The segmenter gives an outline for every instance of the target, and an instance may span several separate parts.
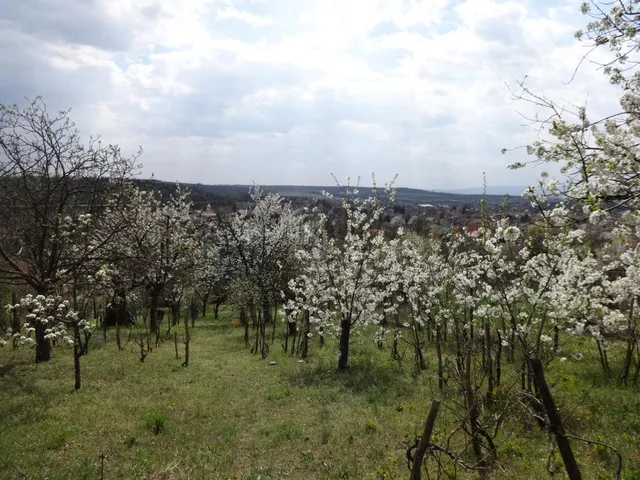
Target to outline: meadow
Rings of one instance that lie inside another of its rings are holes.
[[[404,360],[392,360],[387,348],[380,350],[372,343],[353,343],[350,371],[335,373],[336,345],[330,338],[322,348],[315,339],[305,362],[284,353],[277,335],[266,360],[250,353],[244,344],[242,328],[233,325],[234,311],[223,306],[219,320],[209,317],[198,319],[192,333],[190,366],[184,368],[176,357],[172,338],[168,338],[141,363],[133,340],[118,352],[112,330],[105,342],[97,331],[91,340],[88,355],[82,358],[83,387],[74,393],[72,356],[66,347],[55,347],[52,362],[34,364],[32,349],[0,349],[0,479],[283,479],[409,479],[406,451],[419,435],[432,398],[443,400],[432,441],[441,441],[456,427],[461,408],[454,385],[438,391],[433,348],[425,347],[428,370],[417,373],[408,348]],[[620,386],[615,380],[603,378],[597,358],[586,353],[580,362],[571,357],[572,351],[593,352],[593,348],[580,349],[583,339],[574,339],[565,348],[568,361],[554,360],[547,369],[547,379],[570,434],[613,445],[624,458],[622,478],[640,479],[640,396],[637,386]],[[491,478],[510,479],[548,479],[550,436],[515,404],[497,438],[498,456]],[[571,438],[572,444],[585,479],[614,478],[618,460],[613,451],[598,444],[590,444]],[[557,452],[550,459],[555,478],[566,478]],[[454,478],[477,478],[478,474],[458,468]],[[437,478],[437,464],[431,459],[428,464],[430,478]]]

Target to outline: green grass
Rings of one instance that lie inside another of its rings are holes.
[[[277,339],[266,362],[248,352],[242,341],[242,329],[231,326],[232,313],[223,309],[220,321],[198,320],[192,338],[190,366],[184,369],[175,357],[172,341],[167,341],[140,363],[135,343],[118,352],[113,336],[104,344],[98,332],[87,356],[82,358],[82,389],[74,394],[71,351],[63,347],[56,348],[51,362],[33,366],[31,350],[0,349],[0,479],[99,479],[104,460],[104,479],[299,479],[408,479],[405,451],[419,433],[432,398],[444,398],[433,439],[442,440],[455,425],[457,395],[452,386],[443,396],[438,393],[432,351],[426,352],[430,370],[416,375],[408,351],[402,364],[392,360],[388,349],[380,351],[373,345],[353,344],[350,373],[335,374],[336,348],[331,341],[322,349],[312,342],[309,362],[302,363],[284,354]],[[547,373],[548,381],[570,429],[577,435],[608,443],[618,448],[625,458],[624,479],[640,479],[640,388],[619,386],[601,375],[596,357],[587,354],[584,361],[553,362]],[[516,412],[498,437],[500,465],[491,478],[508,479],[545,479],[549,441],[543,432]],[[586,479],[613,478],[614,457],[608,449],[571,440]],[[457,478],[476,478],[459,470]]]

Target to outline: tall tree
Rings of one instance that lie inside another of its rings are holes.
[[[392,279],[398,277],[392,274],[398,263],[389,261],[394,258],[385,250],[384,231],[374,229],[374,225],[384,213],[385,204],[375,188],[369,198],[361,199],[357,188],[347,187],[346,196],[340,201],[346,215],[346,231],[344,237],[331,237],[328,231],[326,215],[319,215],[317,223],[308,225],[306,229],[313,229],[306,237],[312,240],[311,245],[297,250],[296,257],[305,270],[288,285],[296,298],[288,304],[290,311],[308,310],[312,322],[325,333],[334,333],[339,339],[338,371],[348,370],[349,350],[352,328],[372,324],[379,324],[383,318],[378,309],[397,288]],[[388,198],[392,200],[394,192],[390,185],[385,190]]]
[[[188,200],[189,192],[178,189],[175,195],[171,195],[168,201],[163,204],[153,192],[145,191],[129,185],[126,204],[116,208],[109,208],[101,220],[101,227],[107,232],[113,231],[117,226],[121,226],[108,247],[100,271],[111,283],[113,290],[125,293],[139,287],[143,287],[148,298],[150,317],[150,329],[159,336],[158,307],[163,295],[181,291],[187,281],[192,278],[197,243],[191,209],[191,204]],[[104,232],[98,227],[93,236],[98,243]]]
[[[84,144],[67,110],[50,114],[41,98],[37,98],[24,107],[0,105],[0,243],[0,275],[12,282],[28,284],[37,294],[47,295],[59,290],[73,275],[92,253],[89,249],[82,252],[76,248],[76,229],[85,227],[101,209],[106,195],[117,189],[119,185],[136,167],[137,155],[132,158],[124,158],[116,145],[103,145],[99,139],[91,138]],[[50,342],[45,338],[44,329],[38,324],[36,328],[36,362],[48,361],[51,355]],[[106,236],[96,247],[108,241]]]
[[[217,233],[217,241],[231,262],[235,279],[243,285],[247,300],[251,303],[255,298],[259,304],[259,310],[254,309],[254,305],[245,305],[256,326],[256,341],[253,351],[259,351],[264,359],[268,354],[265,326],[272,320],[271,309],[276,298],[280,299],[280,292],[285,288],[295,269],[294,253],[299,246],[302,222],[304,217],[295,213],[290,204],[286,203],[279,195],[271,194],[263,197],[259,187],[254,185],[251,192],[253,203],[252,210],[246,215],[236,213],[230,219],[221,221]]]

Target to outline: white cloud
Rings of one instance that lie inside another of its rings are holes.
[[[217,19],[233,19],[241,21],[256,27],[265,26],[273,24],[273,20],[268,17],[264,17],[241,11],[231,7],[227,7],[218,11]]]
[[[520,145],[534,137],[514,110],[530,116],[536,112],[531,105],[513,102],[506,87],[527,75],[527,84],[560,101],[583,102],[589,92],[590,106],[598,113],[607,112],[615,103],[615,95],[602,74],[586,64],[570,85],[566,85],[585,50],[573,40],[573,31],[586,23],[579,13],[579,2],[550,3],[520,0],[312,0],[294,3],[287,0],[170,0],[96,0],[84,3],[73,0],[34,0],[36,8],[0,6],[0,100],[14,103],[41,93],[55,108],[73,107],[76,123],[85,133],[98,133],[132,151],[143,144],[145,171],[170,180],[222,183],[330,183],[330,174],[367,178],[375,170],[381,180],[399,172],[399,184],[422,188],[461,188],[481,184],[483,170],[492,184],[523,184],[536,179],[533,171],[511,172],[504,167],[524,154],[500,155],[500,148]]]

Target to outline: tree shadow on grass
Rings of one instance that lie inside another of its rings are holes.
[[[39,410],[48,409],[50,402],[48,396],[43,389],[36,384],[36,379],[33,375],[29,375],[19,368],[24,362],[11,361],[8,363],[0,366],[0,425],[15,424],[22,424],[35,423],[39,421],[39,416],[34,413],[34,404]]]
[[[352,356],[349,369],[344,372],[337,372],[335,364],[329,365],[325,360],[315,364],[306,364],[298,371],[289,373],[287,380],[294,386],[302,388],[317,388],[327,387],[335,389],[343,389],[357,395],[361,395],[370,403],[390,403],[396,401],[400,398],[411,396],[418,386],[417,381],[397,362],[390,360],[384,361],[363,354]]]
[[[230,331],[236,327],[230,322],[226,320],[209,320],[200,322],[199,324],[197,320],[194,329],[197,330],[207,330],[217,332],[226,332]]]
[[[0,365],[0,379],[9,373],[15,368],[16,364],[15,362],[12,362],[6,365]]]

